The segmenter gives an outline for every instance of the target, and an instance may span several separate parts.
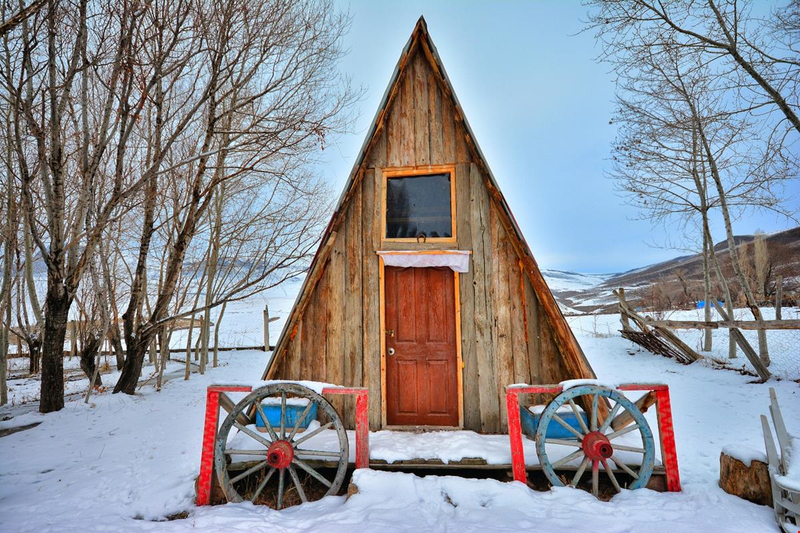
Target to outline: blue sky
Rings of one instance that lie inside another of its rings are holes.
[[[344,136],[325,150],[322,171],[338,192],[343,186],[402,49],[420,15],[425,16],[431,34],[478,141],[541,267],[588,272],[619,272],[673,257],[685,252],[658,248],[653,244],[682,240],[677,228],[653,228],[648,221],[634,220],[638,213],[626,205],[608,178],[610,146],[616,131],[609,123],[613,110],[614,84],[608,66],[594,61],[599,51],[592,33],[581,33],[587,10],[577,1],[498,2],[464,1],[404,1],[352,0],[339,2],[353,17],[351,30],[344,41],[350,52],[341,64],[342,71],[351,76],[355,85],[363,85],[367,92],[358,105],[359,115],[354,134]],[[735,222],[736,233],[771,232],[792,227],[791,223],[774,215],[749,215]],[[714,237],[721,240],[724,234],[718,229]]]

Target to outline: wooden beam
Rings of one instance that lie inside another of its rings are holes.
[[[534,291],[555,332],[554,338],[564,358],[565,365],[570,374],[576,378],[596,378],[595,374],[567,323],[535,260],[527,251],[527,247],[523,245],[511,224],[503,207],[503,202],[498,191],[487,184],[492,199],[497,209],[502,211],[503,215],[499,217],[518,256],[522,261]]]
[[[753,366],[760,378],[765,381],[771,377],[771,373],[763,363],[758,355],[738,328],[730,328],[730,335],[737,343]],[[715,299],[711,299],[713,304],[724,321],[730,321],[730,318],[725,311]]]
[[[629,319],[627,315],[624,311],[624,307],[628,305],[625,299],[625,289],[621,287],[618,290],[617,296],[620,302],[620,320],[622,325],[623,331],[630,331],[631,329]]]
[[[294,306],[285,326],[277,342],[270,362],[262,375],[262,379],[271,379],[278,367],[277,362],[285,353],[285,346],[295,326],[303,314],[317,283],[321,277],[324,271],[324,266],[335,242],[338,235],[336,231],[331,231],[327,240],[320,249],[300,290],[300,297]]]
[[[692,361],[696,361],[702,359],[702,357],[684,342],[668,328],[660,326],[654,326],[654,330],[664,337],[675,347],[683,353]]]
[[[650,407],[656,403],[657,399],[655,391],[649,391],[635,402],[635,405],[644,415]],[[634,420],[632,416],[626,411],[616,416],[611,422],[611,426],[614,431],[621,429],[631,424]]]
[[[767,320],[759,322],[753,321],[728,320],[718,321],[690,321],[668,320],[658,320],[646,319],[646,323],[650,326],[654,327],[659,326],[674,329],[727,329],[734,328],[742,330],[789,330],[800,329],[800,320]]]

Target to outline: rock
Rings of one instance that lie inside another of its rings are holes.
[[[772,506],[772,496],[771,485],[767,463],[757,460],[752,460],[749,465],[723,452],[720,455],[720,487],[728,493],[758,504]]]
[[[348,499],[352,496],[359,493],[359,489],[355,483],[351,481],[348,486],[347,492],[346,495],[346,499]]]

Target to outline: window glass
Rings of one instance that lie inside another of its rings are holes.
[[[443,174],[387,178],[386,238],[415,238],[423,234],[427,239],[452,237],[450,173]]]

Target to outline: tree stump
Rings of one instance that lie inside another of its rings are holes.
[[[722,451],[720,455],[720,487],[726,492],[757,504],[772,506],[772,494],[768,466],[765,462],[754,459],[748,464]]]

